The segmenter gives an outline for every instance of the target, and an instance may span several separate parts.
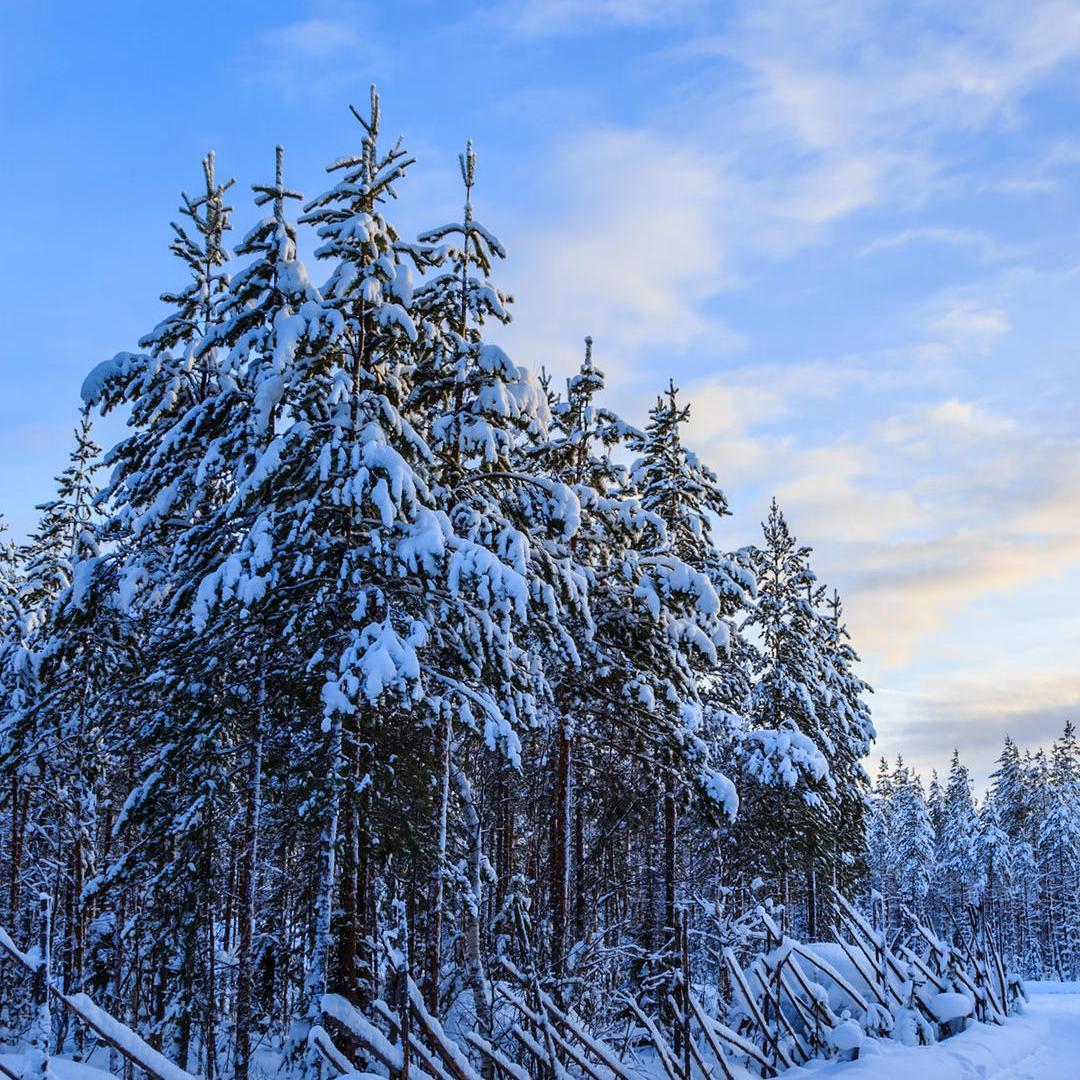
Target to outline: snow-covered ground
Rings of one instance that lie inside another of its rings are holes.
[[[1027,983],[1031,999],[1023,1015],[1015,1016],[1006,1026],[994,1027],[979,1024],[933,1047],[909,1047],[887,1042],[864,1043],[861,1060],[853,1063],[832,1063],[792,1070],[782,1075],[787,1080],[802,1078],[846,1080],[1038,1080],[1080,1080],[1080,984]]]
[[[58,1080],[116,1080],[112,1073],[88,1064],[82,1064],[63,1058],[50,1058],[50,1074]],[[19,1076],[25,1076],[28,1064],[26,1054],[10,1051],[0,1048],[0,1074],[6,1079],[9,1073]],[[102,1054],[102,1058],[107,1062],[107,1052]]]
[[[863,1044],[861,1059],[855,1062],[824,1062],[783,1072],[783,1080],[1080,1080],[1080,983],[1027,983],[1031,999],[1024,1012],[1000,1028],[977,1024],[962,1033],[933,1047],[909,1047],[886,1041],[869,1041]],[[57,1080],[113,1080],[112,1075],[101,1069],[53,1058],[50,1069]],[[23,1054],[0,1049],[0,1067],[20,1076],[26,1063]],[[100,1049],[101,1064],[107,1063],[107,1051]]]

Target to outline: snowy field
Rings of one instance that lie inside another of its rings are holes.
[[[931,1047],[906,1047],[892,1042],[872,1042],[864,1045],[861,1059],[854,1063],[822,1063],[821,1067],[798,1068],[782,1074],[785,1079],[837,1077],[846,1080],[1009,1080],[1080,1080],[1080,983],[1026,983],[1031,999],[1023,1015],[1014,1017],[1002,1028],[977,1024],[957,1036]]]

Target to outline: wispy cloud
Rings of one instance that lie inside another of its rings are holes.
[[[950,307],[929,320],[928,328],[932,333],[940,335],[949,342],[961,348],[971,348],[983,352],[988,351],[998,339],[1007,333],[1010,325],[1007,313],[1002,308],[984,306],[977,303],[961,303]]]
[[[578,363],[577,341],[567,354],[566,327],[576,327],[595,336],[612,364],[621,364],[624,377],[631,377],[652,350],[701,348],[716,356],[738,347],[742,339],[707,309],[709,300],[728,283],[720,177],[698,151],[656,133],[612,127],[590,131],[555,148],[544,179],[557,188],[558,221],[524,222],[518,227],[517,246],[525,255],[509,270],[515,294],[520,297],[511,339],[522,356],[562,368]],[[559,318],[554,326],[545,313],[558,311]]]
[[[552,178],[564,194],[557,219],[543,220],[517,249],[526,253],[516,270],[524,304],[583,315],[597,334],[612,329],[610,343],[630,365],[659,338],[662,319],[678,341],[713,342],[718,355],[742,339],[739,330],[717,318],[714,299],[768,267],[822,243],[860,213],[916,213],[935,193],[956,196],[976,180],[952,146],[980,131],[1014,124],[1025,94],[1062,63],[1080,56],[1080,18],[1070,5],[1041,0],[1022,12],[1008,4],[902,9],[886,4],[820,0],[812,4],[773,0],[731,8],[720,32],[702,32],[708,10],[693,4],[666,5],[645,0],[565,0],[512,7],[520,25],[538,33],[574,27],[663,22],[666,28],[693,27],[693,38],[662,53],[678,87],[677,105],[657,101],[653,116],[633,125],[587,125],[561,144]],[[985,352],[1010,329],[1006,309],[961,298],[927,317],[930,331],[947,347]],[[985,231],[938,225],[911,225],[850,251],[851,256],[920,242],[965,246],[981,259],[1002,254]],[[588,291],[596,297],[591,308],[580,297]]]
[[[390,62],[390,54],[378,44],[373,32],[374,21],[361,10],[349,8],[330,14],[310,17],[260,31],[245,47],[243,65],[253,81],[271,86],[289,102],[324,101],[338,97],[348,88],[374,80],[385,74]]]
[[[984,231],[943,226],[917,226],[906,228],[886,236],[879,237],[865,246],[860,254],[867,256],[880,252],[922,245],[965,248],[975,251],[981,259],[986,260],[1001,257],[1000,249],[994,238]]]
[[[926,777],[932,768],[943,769],[953,748],[959,748],[963,759],[973,766],[978,791],[984,789],[1007,734],[1023,748],[1046,747],[1060,735],[1066,721],[1075,718],[1080,708],[1080,678],[1075,673],[1042,666],[1025,667],[1003,664],[997,658],[984,669],[966,668],[947,675],[929,676],[919,683],[920,690],[892,701],[894,718],[877,750],[890,757],[902,752],[906,760]],[[879,690],[878,701],[893,695]]]
[[[1077,140],[1057,138],[1053,140],[1035,159],[1019,171],[1009,173],[1003,177],[994,180],[992,186],[998,191],[1019,196],[1043,194],[1060,190],[1069,178],[1069,170],[1075,170],[1080,164],[1080,144]]]
[[[754,502],[759,513],[772,493],[781,499],[799,536],[817,547],[819,570],[846,593],[857,638],[878,670],[909,665],[943,629],[968,616],[977,602],[997,596],[1009,607],[1030,585],[1080,568],[1080,435],[1063,435],[1051,424],[1039,430],[1028,413],[1002,411],[976,399],[943,395],[933,365],[919,367],[898,354],[778,367],[752,364],[689,386],[689,397],[704,406],[692,413],[691,438]],[[845,415],[843,430],[822,440],[807,420],[818,415]],[[899,408],[858,418],[858,401],[886,400],[899,393]]]

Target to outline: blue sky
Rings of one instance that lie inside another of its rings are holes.
[[[751,541],[775,492],[825,580],[839,587],[871,683],[882,751],[941,767],[956,744],[982,778],[1007,731],[1025,745],[1051,740],[1068,714],[1080,719],[1080,406],[1080,4],[1055,0],[988,2],[546,0],[493,3],[209,2],[0,3],[0,124],[5,246],[0,272],[0,506],[17,532],[25,531],[66,454],[82,375],[150,329],[162,311],[157,295],[182,281],[166,246],[180,188],[195,188],[201,155],[215,148],[221,173],[236,177],[237,234],[254,218],[247,185],[270,178],[275,143],[284,142],[288,183],[312,195],[324,186],[324,164],[355,147],[358,132],[345,107],[379,83],[387,131],[402,132],[417,161],[396,209],[404,233],[449,220],[460,201],[455,155],[470,136],[479,150],[478,213],[512,252],[500,279],[518,298],[504,342],[518,362],[567,373],[591,332],[617,408],[636,420],[671,374],[694,402],[690,440],[718,470],[735,512],[723,532],[732,547]]]

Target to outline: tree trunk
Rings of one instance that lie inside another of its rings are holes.
[[[318,1000],[326,990],[329,972],[331,928],[336,872],[336,853],[340,806],[339,776],[342,753],[342,728],[340,714],[335,713],[331,723],[329,758],[332,785],[320,843],[320,866],[318,891],[316,900],[315,925],[312,958],[306,982],[306,1014],[308,1020],[316,1023]]]
[[[427,923],[426,968],[424,979],[424,996],[429,1011],[434,1017],[439,1017],[441,974],[442,969],[441,954],[443,898],[446,855],[449,790],[450,746],[452,727],[450,715],[441,716],[436,735],[436,765],[438,785],[435,809],[435,848],[432,865]]]
[[[180,976],[180,991],[182,1002],[177,1024],[177,1056],[181,1068],[187,1070],[190,1053],[192,1030],[192,1001],[197,948],[193,940],[195,933],[194,916],[188,915],[188,924],[181,927],[182,940],[181,947],[182,956]]]
[[[672,942],[675,926],[676,884],[676,841],[677,819],[674,779],[670,772],[665,775],[664,790],[664,923],[665,941]]]
[[[578,797],[574,802],[574,936],[577,941],[583,941],[586,935],[585,868],[584,843],[584,816],[582,800]],[[576,768],[580,771],[580,760]]]
[[[206,973],[207,977],[204,1003],[204,1040],[206,1080],[214,1080],[217,1068],[217,947],[214,906],[213,882],[213,852],[211,841],[214,835],[214,822],[211,810],[207,817],[207,835],[205,841],[205,865],[203,883],[205,890]]]
[[[361,902],[358,889],[360,835],[359,806],[354,788],[359,778],[359,754],[358,731],[354,718],[350,718],[344,737],[343,753],[347,761],[348,781],[346,788],[347,801],[342,815],[343,823],[342,864],[340,868],[340,924],[337,929],[336,961],[331,981],[332,987],[354,1004],[358,1003],[357,976],[358,924],[361,918],[359,908]]]
[[[32,1050],[36,1074],[44,1080],[50,1076],[49,1063],[51,1020],[49,990],[51,979],[51,898],[43,894],[40,899],[38,954],[38,966],[33,975],[31,990],[34,1013],[27,1040]]]
[[[496,912],[504,912],[509,892],[510,882],[514,873],[515,821],[515,809],[512,784],[507,784],[506,775],[509,766],[504,762],[499,767],[496,784],[496,812],[498,824],[498,841],[496,845]]]
[[[397,921],[397,946],[400,952],[399,991],[399,1016],[402,1066],[399,1080],[409,1080],[411,1051],[410,1042],[411,1015],[412,1011],[409,992],[409,984],[411,977],[411,968],[410,959],[411,947],[407,907],[404,899],[398,899],[393,902]]]
[[[492,1030],[492,996],[485,969],[482,952],[480,917],[482,906],[482,832],[480,819],[476,810],[471,786],[463,771],[451,760],[451,776],[462,804],[465,816],[469,843],[468,866],[468,880],[470,893],[466,900],[466,943],[468,979],[472,989],[477,1027],[485,1037],[490,1038]],[[489,1078],[492,1074],[490,1061],[485,1058],[484,1076]]]
[[[369,813],[370,787],[360,795],[359,812],[359,841],[357,874],[358,936],[358,948],[362,959],[357,977],[359,1002],[364,1006],[376,993],[378,963],[374,945],[377,933],[376,919],[375,870],[370,833],[365,824]]]
[[[238,964],[236,998],[236,1019],[234,1061],[234,1080],[247,1080],[251,1053],[251,1033],[254,962],[253,950],[256,915],[256,881],[261,800],[263,744],[262,739],[265,699],[265,683],[260,670],[255,736],[251,747],[250,774],[245,810],[243,848],[238,869],[239,887]]]
[[[556,753],[557,759],[553,803],[550,894],[552,931],[551,962],[556,979],[560,978],[565,970],[567,946],[567,918],[571,790],[570,761],[571,742],[564,720],[560,717],[556,727],[557,748]]]
[[[17,772],[13,770],[11,784],[10,874],[9,883],[9,926],[12,932],[17,932],[18,926],[20,879],[24,846],[25,828],[28,815],[30,794],[29,787],[24,791]]]

